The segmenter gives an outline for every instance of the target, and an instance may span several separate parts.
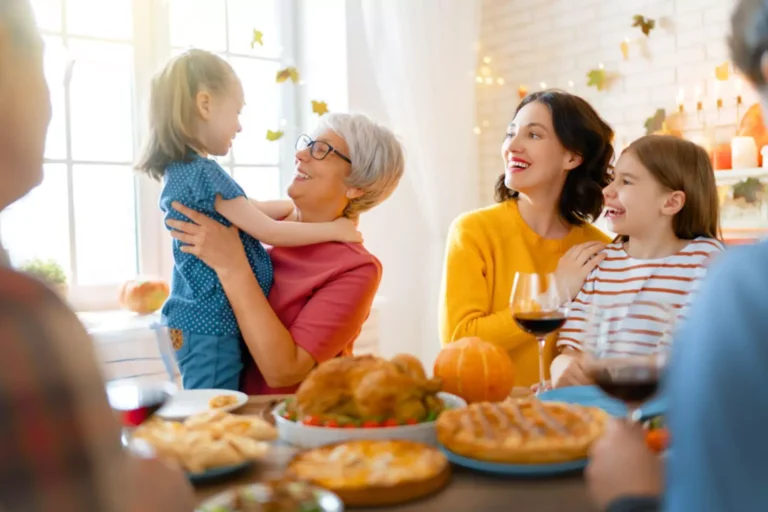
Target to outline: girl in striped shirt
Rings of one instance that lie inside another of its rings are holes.
[[[604,190],[606,219],[610,230],[620,235],[605,248],[605,259],[594,269],[573,301],[569,318],[558,334],[557,346],[560,352],[551,365],[552,384],[556,387],[589,384],[590,380],[585,371],[580,354],[591,312],[599,311],[604,321],[617,322],[616,330],[622,332],[621,340],[613,340],[610,352],[629,355],[646,354],[661,338],[652,323],[662,320],[653,311],[653,306],[639,314],[627,315],[627,308],[638,304],[659,303],[671,306],[679,318],[684,314],[710,259],[724,249],[719,239],[719,204],[714,174],[708,155],[703,148],[689,141],[669,136],[649,135],[636,140],[623,152],[616,165],[612,181]]]

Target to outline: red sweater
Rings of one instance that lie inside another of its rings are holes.
[[[351,354],[353,344],[369,314],[372,303],[381,279],[382,269],[380,262],[360,244],[330,242],[298,247],[276,247],[270,249],[274,272],[274,282],[268,299],[277,316],[289,331],[295,343],[311,354],[318,364],[343,354]],[[270,388],[252,359],[247,357],[242,379],[241,390],[250,395],[293,393],[299,385],[283,388]]]

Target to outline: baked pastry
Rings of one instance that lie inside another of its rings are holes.
[[[436,448],[409,440],[355,440],[332,445],[328,445],[300,453],[288,464],[287,475],[307,481],[336,493],[349,506],[380,505],[399,503],[430,494],[445,486],[450,478],[450,468],[446,457]]]
[[[142,425],[132,435],[133,439],[145,442],[153,448],[158,457],[177,462],[189,473],[198,473],[213,468],[238,464],[251,460],[262,458],[270,449],[270,441],[277,437],[276,429],[258,416],[239,416],[216,410],[189,417],[184,423],[166,421],[155,417]]]
[[[235,404],[238,402],[238,398],[233,395],[218,395],[209,400],[209,407],[212,409],[222,408],[230,406]]]
[[[511,399],[497,403],[484,402],[472,404],[465,408],[445,411],[437,420],[436,431],[439,442],[452,452],[469,458],[499,463],[534,464],[566,462],[585,458],[592,443],[602,434],[607,415],[601,409],[557,402],[544,402],[534,399]]]

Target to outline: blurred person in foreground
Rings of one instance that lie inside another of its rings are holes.
[[[108,404],[92,342],[75,315],[56,294],[37,281],[11,270],[0,247],[0,511],[108,512],[123,511],[160,512],[193,511],[194,495],[182,472],[154,459],[141,459],[129,456],[122,450],[119,426]],[[41,182],[45,139],[51,112],[48,88],[43,74],[43,42],[36,29],[28,0],[0,0],[0,116],[3,121],[0,131],[0,212]]]
[[[768,444],[763,440],[768,418],[768,314],[768,246],[767,242],[731,249],[712,268],[675,341],[668,379],[669,411],[667,418],[671,436],[671,447],[664,469],[661,461],[647,449],[640,428],[617,421],[610,424],[604,437],[594,445],[587,478],[592,495],[601,508],[613,512],[631,512],[665,510],[675,512],[768,511]],[[740,0],[732,16],[729,43],[733,62],[760,93],[763,106],[768,104],[768,0]]]

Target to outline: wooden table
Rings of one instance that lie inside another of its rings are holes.
[[[454,466],[452,482],[439,493],[425,499],[395,507],[376,508],[375,511],[414,512],[449,511],[453,512],[472,511],[508,510],[554,512],[566,509],[570,512],[593,512],[597,510],[589,500],[581,474],[555,478],[537,479],[526,479],[490,476]],[[284,447],[276,447],[274,459],[265,464],[260,464],[240,475],[217,483],[197,487],[197,498],[201,501],[233,486],[256,481],[271,475],[278,475],[296,450]],[[275,404],[284,397],[274,396],[250,397],[249,403],[236,412],[240,414],[257,414],[272,421],[270,411]],[[346,509],[350,511],[363,509]]]

